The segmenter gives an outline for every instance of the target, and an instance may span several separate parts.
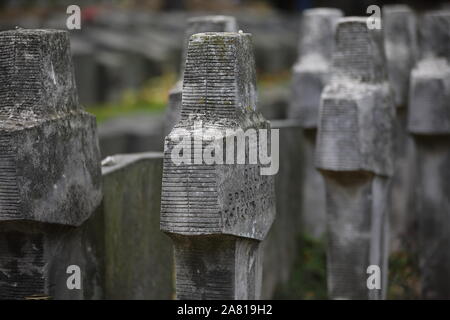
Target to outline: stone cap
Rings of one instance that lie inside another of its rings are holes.
[[[184,72],[186,58],[188,45],[190,37],[196,33],[213,32],[238,32],[238,26],[235,17],[231,16],[219,15],[208,15],[206,16],[192,17],[187,20],[187,24],[184,41],[185,41],[183,49],[182,60],[182,66],[181,70]]]
[[[336,41],[333,57],[332,74],[332,82],[336,78],[347,78],[354,81],[369,82],[381,82],[386,80],[385,62],[384,49],[381,30],[375,29],[370,30],[367,26],[367,17],[345,17],[339,19],[335,35]]]
[[[450,10],[438,10],[425,13],[422,19],[421,28],[421,37],[423,57],[428,57],[432,56],[445,58],[450,62]]]
[[[59,115],[80,110],[78,103],[69,42],[68,32],[57,30],[19,29],[0,32],[0,117],[1,129],[14,128],[18,126],[27,126],[37,122],[53,118]]]
[[[223,32],[224,33],[201,33],[193,35],[189,42],[183,86],[181,120],[188,119],[193,116],[200,116],[215,119],[225,119],[236,120],[247,112],[256,110],[257,99],[255,66],[251,34]]]
[[[319,55],[325,60],[330,60],[333,51],[334,43],[334,33],[338,19],[342,17],[344,13],[340,10],[335,8],[313,8],[303,11],[301,23],[299,46],[299,61],[304,56],[312,54]]]

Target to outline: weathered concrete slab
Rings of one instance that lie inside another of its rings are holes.
[[[104,299],[171,299],[174,295],[174,274],[173,251],[170,239],[159,230],[163,154],[155,152],[135,154],[117,155],[106,158],[103,163],[103,187],[104,199],[99,210],[104,217],[105,229],[105,294]]]

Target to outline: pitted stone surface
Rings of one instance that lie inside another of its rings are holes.
[[[198,147],[203,149],[217,138],[209,136],[194,126],[197,120],[202,122],[204,128],[216,129],[230,140],[235,134],[229,134],[226,130],[270,129],[269,125],[256,110],[256,93],[254,63],[251,47],[251,39],[249,34],[227,33],[205,33],[192,36],[190,41],[184,80],[182,112],[182,119],[174,128],[187,130],[187,136],[182,136],[175,129],[166,139],[163,184],[161,226],[164,231],[188,235],[219,234],[227,234],[261,240],[265,237],[275,216],[273,176],[262,176],[259,171],[260,165],[234,165],[220,164],[208,165],[204,164],[176,165],[171,161],[171,153],[175,144],[183,138],[189,138],[188,144],[197,139],[203,138],[203,146],[195,146],[192,142],[192,150]]]

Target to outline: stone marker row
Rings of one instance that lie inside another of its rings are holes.
[[[450,11],[434,11],[424,15],[421,23],[422,37],[422,56],[411,73],[410,90],[410,100],[408,118],[408,130],[414,139],[416,150],[416,166],[415,213],[418,222],[419,254],[419,264],[421,275],[422,298],[441,299],[450,299],[450,293],[450,157]]]
[[[296,156],[281,155],[286,163],[279,181],[261,173],[262,164],[224,163],[223,146],[238,139],[238,130],[270,130],[269,123],[257,112],[255,74],[250,35],[243,33],[200,33],[190,37],[184,74],[180,119],[166,139],[164,163],[159,155],[120,156],[107,159],[103,174],[104,201],[96,212],[101,196],[99,155],[94,118],[78,107],[66,32],[45,30],[15,30],[1,33],[0,80],[2,100],[0,110],[0,260],[0,297],[5,298],[156,298],[171,295],[171,253],[166,240],[156,231],[158,204],[161,198],[161,229],[171,237],[175,246],[176,288],[178,298],[227,299],[260,298],[262,289],[263,250],[273,255],[273,244],[293,240],[296,229],[289,229],[289,236],[279,236],[288,230],[286,222],[297,219],[298,205],[276,204],[275,198],[286,199],[281,192],[295,185],[288,172]],[[330,70],[317,90],[321,95],[317,124],[316,166],[324,178],[328,244],[328,297],[335,299],[379,299],[385,297],[387,282],[387,240],[390,182],[394,169],[393,151],[395,120],[395,101],[388,84],[388,71],[384,53],[390,41],[383,43],[382,31],[367,29],[366,18],[340,18],[337,26]],[[448,105],[450,13],[433,11],[423,17],[423,56],[411,74],[408,122],[417,150],[417,214],[419,225],[419,249],[423,296],[427,298],[448,297],[449,194],[448,173],[450,118]],[[83,291],[68,291],[67,283],[62,282],[69,261],[83,270]],[[366,280],[369,266],[380,267],[382,280],[373,291]],[[287,138],[295,137],[300,127],[296,123],[277,123],[271,128],[283,128]],[[276,208],[283,212],[268,239],[277,239],[262,246],[275,217]],[[252,153],[261,154],[260,147],[251,143],[243,158],[250,159]],[[216,163],[196,162],[196,156],[208,153]],[[329,12],[320,10],[307,15],[327,16]],[[174,161],[181,146],[183,163]],[[148,270],[160,275],[157,282],[147,274]],[[407,71],[390,70],[404,79]],[[165,261],[163,265],[154,263],[156,255]],[[290,255],[281,258],[287,266]],[[162,179],[162,195],[159,199],[159,187]],[[155,251],[156,242],[162,251]],[[396,90],[406,90],[400,84]]]
[[[449,298],[447,274],[449,269],[447,230],[450,226],[446,219],[449,209],[448,174],[449,142],[447,138],[450,115],[448,111],[448,76],[449,60],[448,47],[450,32],[448,11],[427,12],[422,18],[421,31],[421,61],[419,55],[415,13],[405,5],[395,5],[383,7],[384,48],[380,32],[366,30],[366,19],[340,19],[333,57],[333,67],[328,68],[331,52],[324,49],[322,37],[333,37],[334,27],[339,14],[331,9],[313,9],[304,11],[300,43],[311,42],[305,54],[305,46],[300,46],[299,60],[293,70],[293,98],[289,116],[302,124],[306,141],[311,136],[313,150],[316,137],[309,128],[315,128],[318,111],[320,119],[316,164],[326,180],[326,197],[317,192],[317,180],[313,179],[314,170],[306,170],[307,174],[302,192],[304,203],[302,213],[305,230],[317,237],[325,219],[317,219],[321,202],[327,204],[328,256],[328,274],[329,294],[331,298],[381,298],[385,296],[387,271],[387,223],[393,221],[391,241],[395,250],[407,250],[419,253],[421,276],[422,298]],[[383,280],[381,290],[370,291],[366,286],[366,268],[373,263],[380,266]],[[314,21],[329,21],[321,23],[322,28],[314,27]],[[315,197],[308,196],[310,190],[314,190]],[[312,205],[314,197],[320,205]],[[386,72],[392,89],[388,88]],[[322,87],[331,80],[323,93]],[[389,185],[393,173],[392,190]],[[370,212],[368,216],[357,213]],[[416,242],[416,227],[419,236]]]

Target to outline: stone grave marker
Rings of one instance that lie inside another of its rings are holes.
[[[395,111],[386,75],[381,30],[368,30],[365,17],[340,18],[336,32],[336,42],[333,57],[332,78],[322,93],[316,155],[316,165],[325,179],[328,247],[327,252],[327,273],[328,291],[330,299],[381,299],[385,297],[387,282],[387,237],[389,178],[393,174],[392,139]],[[368,279],[374,271],[368,266],[376,266],[378,271],[369,289]]]
[[[396,107],[396,115],[394,149],[395,159],[395,171],[392,181],[392,186],[390,200],[391,213],[390,218],[390,246],[393,251],[400,250],[415,251],[417,235],[415,233],[416,218],[411,213],[410,200],[413,190],[415,171],[413,166],[414,150],[414,144],[407,130],[407,123],[408,101],[410,74],[419,55],[417,34],[416,17],[414,11],[406,5],[385,5],[382,10],[383,18],[384,44],[387,64],[388,78],[394,93]]]
[[[67,235],[71,228],[79,226],[91,216],[101,199],[101,181],[100,160],[95,117],[83,111],[78,103],[67,32],[52,30],[17,30],[0,32],[0,151],[0,244],[0,298],[21,299],[34,296],[43,297],[58,295],[57,289],[65,286],[65,278],[54,277],[54,264],[62,253]],[[79,291],[75,295],[84,294]]]
[[[297,63],[293,66],[292,93],[292,98],[289,110],[289,118],[297,120],[304,129],[305,157],[305,176],[301,186],[303,198],[302,212],[303,230],[312,237],[319,238],[324,234],[326,228],[324,200],[325,194],[323,179],[314,166],[314,156],[320,98],[323,89],[329,79],[331,58],[334,44],[334,34],[337,21],[343,14],[341,10],[332,8],[315,8],[305,10],[302,16],[299,44],[299,54]]]
[[[418,221],[419,255],[419,264],[421,275],[421,283],[422,297],[428,299],[450,299],[450,277],[448,271],[450,267],[450,222],[449,218],[450,208],[450,77],[450,11],[433,11],[425,14],[421,23],[423,51],[423,56],[411,73],[410,101],[408,119],[408,129],[414,140],[416,149],[416,187],[414,201],[414,206]]]
[[[239,137],[253,132],[261,139],[263,129],[270,131],[270,124],[256,111],[256,89],[254,61],[250,34],[241,33],[202,33],[191,36],[189,43],[183,84],[181,120],[166,138],[165,148],[161,208],[161,229],[173,239],[175,251],[177,299],[259,299],[261,290],[262,262],[261,241],[265,238],[275,217],[274,176],[262,174],[263,165],[258,162],[252,162],[256,153],[261,153],[262,146],[255,145],[256,140],[249,135],[248,149],[239,144]],[[220,146],[224,141],[227,146],[226,158]],[[184,160],[179,163],[177,159],[180,155]],[[276,146],[271,143],[273,153]]]

